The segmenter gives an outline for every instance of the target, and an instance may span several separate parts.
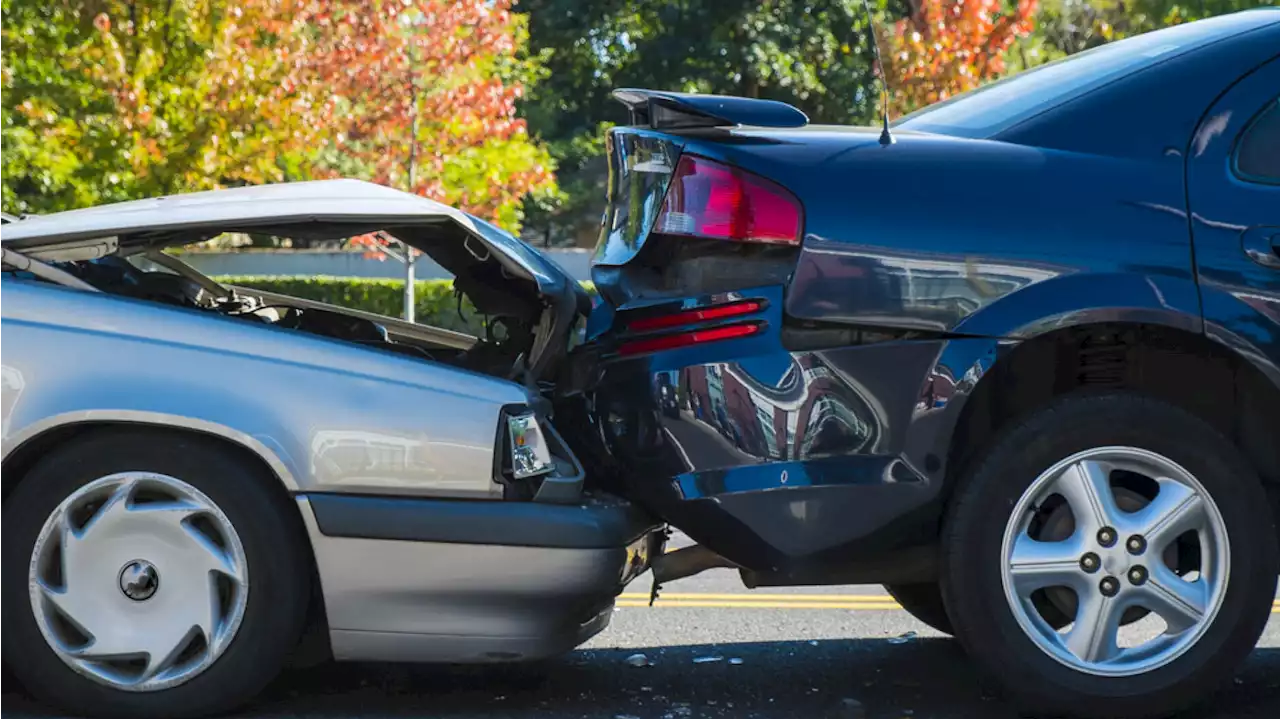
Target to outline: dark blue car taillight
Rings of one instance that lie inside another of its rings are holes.
[[[672,137],[656,135],[632,128],[618,128],[609,131],[607,152],[609,165],[608,200],[599,240],[592,261],[593,265],[614,266],[626,264],[640,251],[657,218],[677,164],[681,149]]]
[[[802,213],[800,203],[791,192],[771,181],[735,167],[706,158],[685,154],[680,159],[656,222],[656,232],[670,235],[762,244],[799,245],[801,241]]]

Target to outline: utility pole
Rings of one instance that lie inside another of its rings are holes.
[[[418,69],[420,65],[414,34],[411,29],[410,34],[411,47],[410,89],[412,108],[412,116],[408,171],[408,185],[409,192],[416,194],[416,164],[418,148],[418,139],[420,123]],[[405,271],[405,282],[403,296],[403,318],[408,322],[415,322],[416,289],[415,284],[415,266],[418,252],[406,243],[403,243]]]

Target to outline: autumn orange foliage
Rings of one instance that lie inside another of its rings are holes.
[[[971,89],[1003,73],[1005,69],[1004,55],[1017,38],[1028,35],[1033,29],[1038,0],[1011,0],[1012,6],[1000,0],[912,0],[912,13],[894,25],[887,64],[896,114],[904,113],[948,98]]]
[[[62,54],[60,70],[83,80],[98,111],[82,123],[61,119],[50,105],[37,98],[17,106],[33,132],[75,159],[88,138],[106,137],[100,153],[113,167],[107,189],[118,187],[114,195],[101,192],[76,200],[85,204],[134,196],[313,177],[354,176],[419,194],[516,229],[527,194],[554,190],[553,164],[547,149],[531,138],[515,107],[526,83],[536,78],[537,65],[526,57],[527,17],[511,11],[511,0],[239,0],[233,3],[129,3],[106,0],[85,18],[86,39]],[[75,0],[57,0],[60,12],[76,18]],[[49,161],[56,168],[70,163]]]
[[[332,150],[319,173],[346,174],[354,161],[370,180],[417,193],[504,224],[504,210],[512,213],[524,195],[553,185],[549,156],[529,142],[525,121],[516,117],[516,104],[524,88],[504,70],[516,65],[524,18],[510,12],[510,0],[291,0],[298,4],[293,20],[311,31],[295,75],[289,79],[308,100],[313,126],[326,128]]]

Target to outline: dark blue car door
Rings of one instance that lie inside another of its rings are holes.
[[[1273,381],[1280,385],[1280,57],[1276,57],[1229,85],[1204,115],[1187,149],[1187,178],[1191,228],[1207,333],[1245,355]]]

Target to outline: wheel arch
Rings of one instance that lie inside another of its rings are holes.
[[[1168,401],[1209,422],[1235,444],[1265,482],[1280,525],[1280,447],[1273,442],[1280,433],[1280,389],[1254,361],[1222,343],[1177,324],[1109,320],[1101,317],[1092,322],[1084,322],[1036,334],[1003,353],[982,376],[960,410],[947,452],[948,474],[957,478],[1013,422],[1062,395],[1098,391],[1129,390]]]
[[[253,437],[221,425],[194,419],[137,411],[107,412],[75,412],[53,417],[27,428],[21,435],[6,443],[0,468],[0,499],[7,500],[12,491],[43,455],[61,445],[97,432],[131,429],[153,432],[159,435],[177,435],[197,438],[213,443],[261,470],[273,493],[289,506],[298,509],[293,493],[297,486],[287,465],[264,444]],[[305,547],[310,579],[310,607],[302,642],[297,652],[305,655],[300,660],[307,661],[314,655],[327,655],[328,620],[314,550],[301,511],[291,515]],[[320,637],[325,646],[316,646],[314,637]]]
[[[284,459],[261,440],[231,427],[200,419],[147,411],[129,410],[90,410],[70,412],[49,417],[27,426],[11,437],[7,437],[0,461],[3,472],[2,495],[6,498],[12,488],[43,453],[63,442],[87,432],[109,427],[132,427],[157,431],[183,433],[214,439],[262,467],[279,482],[281,489],[287,493],[297,491],[298,485],[293,471]]]

